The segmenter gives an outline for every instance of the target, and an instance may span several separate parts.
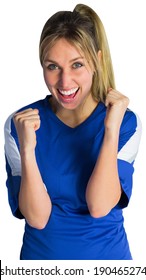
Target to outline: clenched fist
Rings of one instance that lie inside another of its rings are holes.
[[[20,147],[21,150],[34,150],[36,145],[36,135],[35,131],[39,129],[40,125],[40,118],[38,109],[32,109],[30,108],[28,109],[15,114],[13,118],[15,126],[17,131]]]
[[[127,97],[116,90],[112,89],[109,89],[108,92],[105,102],[107,109],[105,120],[105,128],[112,131],[119,131],[121,123],[123,119],[124,115],[129,103],[129,101],[128,97]]]

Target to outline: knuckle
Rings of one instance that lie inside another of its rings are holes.
[[[13,117],[13,120],[15,124],[19,122],[20,120],[19,114],[18,116],[16,113]]]
[[[128,97],[126,97],[124,98],[124,102],[127,106],[128,105],[130,101]]]

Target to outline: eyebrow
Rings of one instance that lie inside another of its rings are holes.
[[[75,58],[70,60],[70,62],[72,62],[76,61],[80,59],[84,59],[84,57],[79,56],[81,57],[77,57]],[[51,62],[57,64],[58,64],[58,62],[54,60],[50,59],[45,59],[44,62]]]

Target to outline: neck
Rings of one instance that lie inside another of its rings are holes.
[[[53,97],[51,98],[50,99],[50,103],[53,111],[58,118],[67,125],[73,128],[77,126],[83,122],[90,116],[97,106],[98,102],[96,101],[91,97],[90,97],[88,101],[84,102],[84,104],[82,104],[75,109],[73,110],[69,110],[59,105]]]

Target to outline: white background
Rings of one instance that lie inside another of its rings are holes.
[[[40,34],[44,24],[51,15],[59,10],[73,10],[74,6],[81,1],[39,0],[27,0],[23,1],[17,0],[4,0],[0,2],[0,97],[0,160],[0,243],[0,259],[10,261],[17,261],[19,258],[19,253],[21,245],[24,225],[24,221],[18,220],[12,216],[7,199],[7,192],[5,184],[6,176],[4,154],[4,143],[3,128],[6,118],[14,111],[25,105],[37,100],[45,97],[48,92],[43,79],[42,70],[39,62],[38,49]],[[105,27],[111,51],[116,80],[117,89],[129,97],[131,101],[129,107],[140,116],[143,126],[143,132],[138,155],[135,164],[134,184],[132,197],[128,208],[124,210],[125,224],[134,260],[140,264],[146,259],[146,228],[145,224],[146,202],[146,196],[145,161],[146,153],[145,144],[146,140],[145,123],[146,114],[145,103],[146,88],[145,84],[146,80],[146,40],[145,36],[146,21],[144,4],[145,0],[117,0],[84,0],[80,2],[90,6],[98,13]]]

